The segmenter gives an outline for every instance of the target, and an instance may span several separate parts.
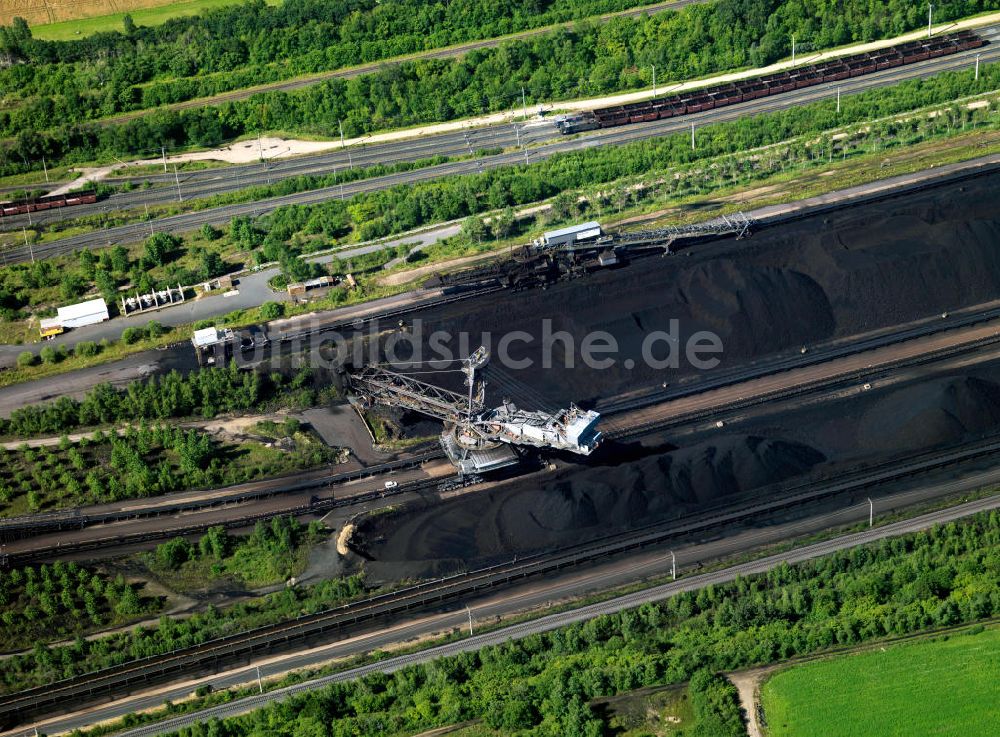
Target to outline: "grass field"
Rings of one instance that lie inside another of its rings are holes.
[[[1000,629],[988,629],[981,632],[888,647],[873,652],[837,657],[781,671],[762,686],[761,694],[769,737],[897,737],[920,735],[967,737],[995,737],[1000,723]]]
[[[171,18],[198,13],[219,7],[236,3],[242,0],[183,0],[179,2],[172,0],[75,0],[0,0],[0,24],[9,24],[14,16],[24,17],[28,22],[36,39],[65,40],[78,38],[102,31],[121,30],[123,15],[130,14],[137,25],[153,26],[161,24]],[[265,0],[272,5],[277,5],[282,0]]]

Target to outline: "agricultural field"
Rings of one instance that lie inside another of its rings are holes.
[[[121,29],[124,15],[129,14],[137,24],[147,26],[159,25],[172,18],[196,14],[235,3],[241,0],[183,0],[179,2],[172,0],[79,0],[73,3],[66,0],[0,0],[0,24],[10,24],[13,17],[21,17],[28,21],[36,38],[51,40],[67,40],[86,36],[95,33]],[[275,5],[281,0],[268,0],[268,4]]]
[[[780,671],[762,687],[762,698],[769,737],[804,737],[821,734],[825,737],[881,737],[922,734],[993,737],[1000,722],[1000,703],[997,699],[997,684],[1000,679],[1000,629],[976,630],[966,634],[909,644],[884,647],[864,654],[838,657]]]

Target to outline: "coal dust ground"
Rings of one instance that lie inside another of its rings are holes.
[[[556,404],[591,404],[600,399],[698,375],[682,354],[678,368],[651,368],[643,358],[643,342],[648,340],[656,359],[667,359],[670,341],[649,338],[656,331],[669,332],[674,319],[681,348],[696,331],[711,331],[721,339],[720,370],[731,369],[768,357],[986,302],[1000,297],[1000,209],[997,205],[1000,177],[997,173],[762,229],[747,240],[722,239],[697,245],[676,255],[645,257],[628,266],[539,289],[503,294],[423,311],[396,348],[398,357],[411,356],[410,339],[422,346],[424,360],[438,355],[438,344],[461,357],[482,343],[492,345],[494,357],[486,376],[500,366],[498,344],[503,335],[521,330],[532,342],[512,341],[509,352],[514,360],[531,360],[530,368],[501,367],[504,374]],[[586,335],[605,330],[617,344],[612,368],[594,369],[581,364],[580,351]],[[550,335],[565,331],[567,340],[553,341],[551,368],[545,368],[542,340],[548,318]],[[513,389],[487,385],[487,400],[496,403]]]
[[[650,330],[666,330],[670,318],[680,319],[684,336],[702,328],[715,331],[725,346],[721,368],[734,368],[776,354],[797,352],[800,347],[887,327],[1000,298],[1000,208],[994,199],[1000,175],[992,175],[765,229],[746,242],[716,241],[683,256],[649,259],[629,267],[553,287],[426,311],[424,330],[492,332],[523,330],[539,336],[543,316],[579,341],[589,330],[607,330],[619,340],[620,355],[638,361],[635,370],[581,368],[503,370],[535,394],[557,403],[588,402],[675,379],[687,369],[664,373],[643,366],[637,348]],[[355,538],[369,558],[366,568],[379,579],[442,573],[627,530],[685,514],[734,498],[767,499],[808,480],[834,478],[847,470],[1000,432],[1000,361],[958,373],[926,376],[885,390],[876,389],[846,399],[762,417],[699,436],[649,438],[627,445],[606,445],[593,457],[550,472],[424,508],[410,507],[365,521]],[[535,345],[524,354],[538,358]]]

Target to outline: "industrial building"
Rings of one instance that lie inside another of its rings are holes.
[[[246,353],[255,349],[267,346],[270,342],[264,330],[258,326],[251,326],[246,328],[235,330],[228,328],[209,327],[195,330],[192,337],[192,342],[199,365],[224,364],[227,358],[232,357],[237,348],[242,353]]]
[[[56,318],[42,319],[39,324],[40,334],[42,338],[50,338],[63,332],[67,329],[77,328],[99,323],[110,319],[107,303],[102,297],[84,302],[58,308]]]
[[[227,358],[231,356],[236,339],[234,331],[228,328],[220,329],[216,327],[208,327],[201,329],[195,330],[191,340],[194,347],[199,365],[223,364]]]

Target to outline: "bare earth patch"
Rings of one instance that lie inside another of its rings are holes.
[[[765,737],[765,733],[760,722],[760,710],[759,687],[765,677],[772,671],[774,667],[765,667],[726,675],[737,688],[742,709],[746,715],[748,737]]]

